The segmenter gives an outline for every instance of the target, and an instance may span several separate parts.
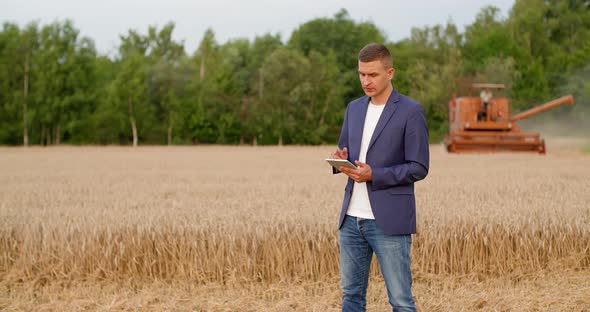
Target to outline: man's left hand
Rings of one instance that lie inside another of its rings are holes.
[[[358,167],[355,169],[343,166],[339,168],[340,171],[348,176],[356,182],[361,183],[373,180],[372,179],[372,171],[371,167],[367,164],[356,160],[355,163]]]

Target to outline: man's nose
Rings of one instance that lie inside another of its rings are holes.
[[[369,81],[368,77],[362,77],[361,80],[363,86],[365,86],[369,85],[370,81]]]

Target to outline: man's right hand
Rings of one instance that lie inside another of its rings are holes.
[[[348,152],[347,147],[344,147],[342,150],[338,149],[332,154],[332,158],[339,159],[348,159]]]

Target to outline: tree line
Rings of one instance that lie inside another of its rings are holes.
[[[590,99],[590,1],[517,0],[505,18],[495,6],[482,8],[474,21],[461,33],[453,22],[437,26],[413,29],[410,37],[396,42],[388,41],[382,30],[370,22],[355,22],[344,9],[329,18],[318,18],[302,24],[284,43],[279,35],[267,34],[252,39],[234,39],[222,44],[216,41],[214,31],[208,28],[195,52],[187,53],[183,43],[173,40],[174,23],[159,28],[151,25],[144,34],[133,29],[121,36],[117,56],[112,58],[99,54],[90,38],[82,37],[70,20],[43,25],[34,22],[22,27],[12,23],[4,23],[0,33],[0,145],[100,144],[332,144],[337,141],[346,104],[362,95],[357,70],[357,52],[368,42],[385,42],[392,52],[397,73],[393,83],[400,92],[418,100],[425,108],[432,141],[439,141],[447,130],[447,103],[452,96],[468,94],[472,82],[493,82],[507,84],[506,96],[512,99],[516,111],[567,93],[573,93],[578,100],[576,107],[564,109],[562,114],[570,114],[581,122],[589,117],[575,112],[590,105],[580,99]]]

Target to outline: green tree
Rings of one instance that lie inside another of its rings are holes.
[[[385,43],[385,37],[382,33],[373,23],[369,22],[358,23],[353,20],[345,9],[341,9],[333,18],[320,18],[312,20],[302,25],[292,33],[288,43],[288,47],[302,51],[305,56],[309,56],[312,50],[324,55],[330,53],[334,53],[342,76],[343,82],[348,90],[342,104],[344,106],[351,100],[358,97],[363,92],[358,81],[358,51],[364,46],[369,43],[374,42]]]
[[[134,31],[129,31],[128,36],[120,36],[122,43],[120,50],[121,59],[119,61],[116,75],[109,89],[109,103],[105,105],[113,105],[119,117],[124,111],[129,121],[132,137],[132,142],[133,146],[137,146],[139,142],[139,135],[149,132],[149,127],[155,124],[154,108],[150,103],[148,88],[148,73],[150,66],[149,58],[146,56],[149,48],[149,37],[141,35]]]
[[[31,87],[27,102],[32,102],[35,108],[32,112],[32,127],[37,126],[41,128],[39,140],[40,144],[60,144],[63,138],[73,136],[76,126],[81,126],[78,122],[83,117],[79,114],[86,105],[92,105],[93,101],[91,95],[94,88],[92,76],[94,69],[95,51],[93,43],[89,38],[79,38],[78,31],[71,22],[67,20],[63,23],[57,22],[43,26],[37,36],[29,35],[29,38],[37,38],[37,49],[30,54],[30,65],[27,69],[29,83]],[[29,59],[28,53],[25,59]]]
[[[149,48],[148,55],[151,66],[148,73],[148,81],[150,97],[152,103],[159,114],[160,119],[166,127],[166,140],[168,145],[172,145],[172,133],[176,123],[180,118],[180,101],[179,97],[182,96],[182,83],[184,82],[185,72],[182,67],[185,58],[184,45],[176,42],[172,38],[172,34],[175,27],[173,23],[168,23],[159,31],[154,27],[149,27],[148,32]]]
[[[212,109],[215,107],[217,91],[216,74],[220,73],[215,69],[219,62],[219,47],[215,39],[214,33],[212,29],[208,29],[205,33],[198,48],[191,59],[192,75],[187,86],[187,90],[191,94],[187,100],[187,105],[184,110],[185,124],[188,129],[190,140],[195,143],[203,142],[206,143],[215,143],[217,139],[217,127]]]
[[[265,79],[262,67],[267,58],[275,51],[283,46],[279,35],[264,34],[266,35],[256,37],[251,45],[245,68],[248,78],[248,91],[242,101],[242,107],[240,115],[242,122],[242,127],[245,137],[251,138],[253,146],[258,144],[258,139],[262,137],[265,130],[263,124],[259,121],[264,119],[264,97],[266,88],[264,83]]]
[[[420,102],[424,106],[426,113],[427,121],[430,131],[430,140],[433,142],[439,142],[448,128],[448,108],[447,104],[450,98],[457,94],[458,87],[457,83],[463,72],[463,65],[461,56],[459,50],[453,50],[446,63],[441,64],[424,62],[418,62],[408,70],[407,74],[412,78],[409,95]]]
[[[189,58],[184,51],[184,43],[173,40],[174,24],[169,23],[160,28],[151,25],[144,34],[130,29],[121,39],[118,55],[113,58],[96,53],[92,40],[80,37],[79,32],[69,20],[42,25],[32,23],[23,28],[6,22],[0,30],[0,144],[57,144],[61,143],[146,144],[204,143],[241,144],[313,144],[334,143],[337,139],[346,103],[363,94],[357,75],[357,52],[368,42],[385,42],[385,37],[373,23],[356,23],[344,9],[330,18],[313,19],[296,28],[285,47],[279,35],[266,34],[253,40],[235,39],[222,44],[217,43],[212,28],[205,31],[196,51]],[[461,34],[453,23],[413,29],[410,38],[386,43],[393,55],[396,74],[393,83],[397,90],[418,100],[425,108],[432,141],[436,141],[446,132],[448,100],[454,96],[468,94],[472,82],[498,82],[508,86],[507,96],[513,99],[513,110],[520,110],[567,93],[575,93],[576,105],[547,113],[547,120],[566,117],[578,122],[586,116],[588,104],[583,82],[590,62],[590,7],[585,0],[517,0],[506,18],[496,7],[485,7],[478,14],[475,21]]]
[[[30,92],[32,57],[37,45],[37,37],[38,33],[37,24],[32,23],[22,30],[16,24],[5,23],[0,34],[0,126],[0,143],[18,144],[19,141],[25,146],[29,145],[29,131],[31,115],[29,112],[31,103]],[[22,134],[22,140],[18,140],[21,137],[19,133]]]
[[[266,91],[263,96],[263,105],[262,109],[266,118],[261,120],[266,129],[272,133],[272,137],[277,140],[277,145],[283,145],[285,139],[289,134],[294,132],[298,119],[295,117],[305,113],[307,101],[303,100],[308,96],[311,86],[308,75],[311,69],[311,65],[308,59],[300,52],[284,48],[279,48],[272,53],[266,60],[263,65],[261,70]]]
[[[390,49],[393,55],[396,74],[393,81],[395,86],[399,91],[412,97],[422,104],[425,108],[428,125],[430,129],[430,139],[435,142],[439,140],[447,130],[448,110],[447,104],[449,99],[460,91],[465,71],[464,60],[461,51],[462,36],[458,33],[457,28],[451,21],[444,27],[438,26],[412,29],[412,34],[410,38],[391,45]]]
[[[306,121],[295,134],[303,136],[299,139],[295,139],[298,143],[313,144],[329,143],[338,141],[345,108],[342,104],[342,100],[349,91],[346,86],[344,79],[339,70],[335,54],[332,52],[324,55],[311,51],[309,58],[311,65],[311,69],[308,75],[312,89],[309,93],[309,108],[306,114]]]

